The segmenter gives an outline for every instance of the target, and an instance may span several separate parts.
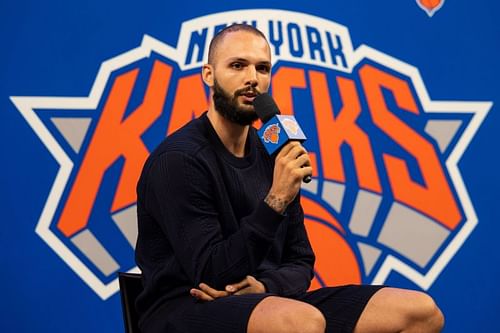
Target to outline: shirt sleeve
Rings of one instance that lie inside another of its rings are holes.
[[[307,291],[314,275],[313,269],[315,260],[315,256],[309,241],[304,224],[304,217],[303,210],[300,204],[300,197],[298,196],[294,202],[294,206],[288,213],[290,216],[290,224],[287,233],[282,263],[277,269],[263,271],[257,278],[266,286],[266,292],[275,293],[281,296],[292,297],[297,296]]]
[[[216,209],[213,180],[205,165],[193,157],[182,153],[171,152],[159,156],[150,169],[147,181],[147,189],[146,208],[158,223],[168,239],[177,260],[194,286],[204,282],[217,289],[222,289],[228,284],[241,280],[256,269],[266,256],[271,246],[276,232],[284,216],[276,212],[264,202],[260,202],[252,213],[239,221],[239,229],[228,237],[224,238],[221,231],[220,217]]]

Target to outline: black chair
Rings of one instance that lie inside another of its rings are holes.
[[[141,278],[141,274],[119,272],[118,274],[123,316],[125,328],[126,333],[139,333],[138,322],[138,314],[135,308],[135,301],[138,295],[142,292],[143,288]]]

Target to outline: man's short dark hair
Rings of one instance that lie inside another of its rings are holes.
[[[240,31],[244,31],[252,33],[263,38],[267,41],[267,39],[263,33],[259,30],[251,25],[245,24],[233,24],[226,27],[220,31],[215,35],[211,41],[209,46],[208,61],[209,64],[213,64],[214,58],[216,51],[217,47],[227,34],[234,32]]]

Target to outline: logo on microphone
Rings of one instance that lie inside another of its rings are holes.
[[[277,10],[237,10],[196,18],[182,23],[176,48],[145,34],[140,46],[103,62],[88,97],[11,97],[12,101],[46,147],[58,166],[36,226],[36,234],[98,295],[105,300],[119,290],[115,272],[137,270],[133,255],[137,234],[135,186],[146,158],[162,139],[205,111],[208,97],[199,70],[204,62],[211,38],[217,31],[237,18],[260,29],[268,38],[273,55],[272,94],[283,115],[294,115],[300,124],[308,130],[308,139],[305,143],[314,169],[313,181],[303,186],[302,197],[306,227],[317,258],[312,287],[349,283],[384,283],[393,271],[424,289],[429,288],[452,259],[478,223],[474,207],[459,168],[459,161],[492,106],[491,102],[476,102],[432,100],[418,68],[359,41],[351,42],[348,26],[304,13]],[[265,129],[263,140],[278,144],[281,128],[274,124]],[[433,14],[445,1],[417,1]],[[297,130],[297,123],[283,121],[289,131]],[[468,101],[475,96],[456,96]]]
[[[263,134],[262,138],[265,142],[266,143],[278,144],[279,140],[279,135],[281,131],[281,128],[280,128],[278,123],[274,124],[272,124],[267,126]]]

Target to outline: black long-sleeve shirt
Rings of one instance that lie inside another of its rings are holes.
[[[243,158],[234,157],[222,144],[205,113],[165,139],[151,155],[146,162],[137,187],[138,200],[137,204],[139,232],[136,249],[136,261],[143,274],[144,292],[138,297],[137,306],[143,320],[159,305],[179,297],[190,297],[189,290],[202,282],[221,290],[228,284],[241,281],[247,275],[253,275],[265,285],[267,292],[290,297],[301,294],[307,290],[313,275],[314,256],[303,223],[303,213],[298,196],[287,208],[283,215],[276,212],[264,202],[272,183],[274,161],[267,153],[258,138],[255,130],[251,127],[246,144],[246,152]]]

